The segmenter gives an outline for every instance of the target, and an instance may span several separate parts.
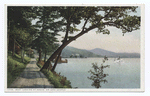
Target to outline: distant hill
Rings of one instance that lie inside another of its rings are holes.
[[[105,56],[105,55],[109,57],[119,57],[119,56],[123,58],[140,58],[140,54],[138,53],[117,53],[109,51],[102,49],[98,48],[94,48],[96,49],[88,50],[91,52],[98,55]]]
[[[138,53],[117,53],[110,51],[99,48],[97,48],[90,50],[80,49],[68,46],[64,48],[61,55],[63,57],[67,57],[67,58],[72,56],[73,55],[79,55],[80,58],[80,56],[85,57],[104,57],[106,55],[108,57],[114,57],[115,58],[120,56],[122,58],[140,58],[140,54]]]
[[[97,48],[91,50],[87,50],[95,54],[101,54],[102,56],[106,56],[104,55],[109,56],[113,56],[117,54],[114,52],[108,51],[103,49]]]
[[[93,53],[89,51],[83,49],[73,48],[75,47],[66,46],[63,50],[61,56],[64,57],[70,57],[72,55],[76,55],[77,54],[83,57],[101,57],[101,56]]]

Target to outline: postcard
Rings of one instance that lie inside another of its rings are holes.
[[[40,5],[28,4],[24,5],[18,4],[17,5],[11,4],[5,4],[5,27],[6,39],[5,46],[7,50],[5,50],[6,55],[5,74],[5,92],[144,92],[145,89],[144,84],[144,70],[145,65],[144,60],[144,12],[144,4],[94,4],[82,4],[75,5],[52,4]]]

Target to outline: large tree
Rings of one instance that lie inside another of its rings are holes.
[[[35,7],[36,9],[36,13],[38,21],[37,20],[36,25],[33,26],[39,30],[40,31],[37,31],[35,38],[32,43],[32,48],[34,48],[38,51],[39,55],[39,57],[38,61],[41,61],[42,53],[46,56],[45,57],[44,61],[45,61],[47,53],[53,50],[51,49],[54,48],[55,44],[55,42],[58,42],[56,37],[54,37],[58,35],[57,33],[60,29],[60,25],[59,23],[61,22],[54,22],[54,20],[58,18],[58,16],[55,10],[58,8],[46,7]]]
[[[140,25],[140,17],[138,16],[132,16],[128,13],[132,13],[136,12],[136,8],[138,7],[127,7],[129,6],[122,7],[116,6],[118,7],[104,7],[99,6],[95,7],[60,7],[59,11],[63,19],[64,19],[66,23],[63,23],[66,25],[65,32],[65,37],[62,44],[50,57],[45,63],[41,70],[43,69],[47,69],[49,67],[50,61],[51,61],[57,56],[58,58],[61,52],[68,44],[85,34],[94,29],[98,29],[98,32],[105,34],[110,34],[110,32],[107,28],[107,26],[112,26],[122,30],[123,35],[124,34],[127,32],[131,32],[135,30],[139,29]],[[82,26],[82,30],[81,28],[80,31],[77,35],[70,37],[67,35],[70,33],[72,33],[77,30],[75,30],[77,25],[78,25]],[[54,64],[54,68],[53,66],[52,70],[53,72],[57,64],[57,62]],[[84,22],[83,24],[80,22]]]

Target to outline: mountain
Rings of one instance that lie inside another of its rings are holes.
[[[77,57],[81,57],[79,56],[86,57],[104,57],[106,55],[108,57],[114,57],[115,58],[120,56],[122,58],[140,58],[140,54],[138,53],[117,53],[110,51],[99,48],[97,48],[90,50],[80,49],[68,46],[64,48],[61,55],[63,57],[71,57],[73,55],[77,55]]]
[[[140,54],[138,53],[117,53],[109,51],[103,49],[97,48],[91,50],[87,50],[93,53],[98,55],[105,56],[105,55],[109,57],[119,57],[119,56],[123,58],[140,58]]]
[[[64,57],[69,57],[73,55],[78,55],[84,57],[100,57],[100,55],[95,54],[89,51],[83,49],[73,48],[75,47],[66,46],[63,50],[61,56]]]
[[[113,56],[117,54],[114,52],[108,51],[103,49],[97,48],[91,50],[87,50],[93,53],[98,55],[101,54],[102,56],[106,56],[104,55],[109,56]]]

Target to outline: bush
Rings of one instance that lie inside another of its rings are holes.
[[[59,75],[61,74],[57,74],[56,72],[51,72],[50,70],[44,69],[42,71],[43,73],[54,86],[56,88],[71,88],[71,82],[66,79],[67,78]],[[38,63],[37,65],[41,68],[42,68],[42,65]]]
[[[8,54],[7,63],[7,87],[9,87],[13,81],[17,78],[24,69],[30,60],[30,58],[26,57],[24,58],[24,62],[22,62],[21,56],[20,56],[16,54],[14,54],[16,55],[12,57],[11,54]]]
[[[110,65],[102,65],[109,59],[105,56],[103,60],[103,62],[100,67],[99,65],[98,67],[97,63],[92,63],[92,68],[95,70],[91,70],[87,71],[91,74],[91,76],[87,78],[93,81],[92,83],[92,87],[93,86],[96,88],[100,88],[101,86],[102,81],[103,83],[107,83],[108,82],[105,78],[107,75],[108,77],[108,74],[104,74],[104,68],[107,68],[108,67],[109,69]]]

